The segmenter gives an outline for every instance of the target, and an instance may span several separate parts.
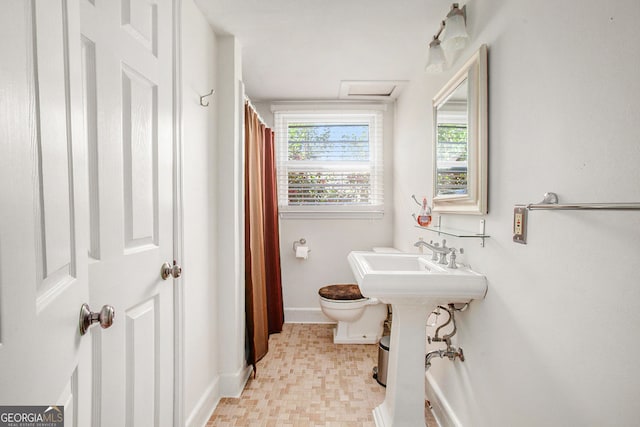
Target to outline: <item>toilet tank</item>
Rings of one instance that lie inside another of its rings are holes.
[[[395,248],[391,247],[373,247],[372,250],[373,252],[380,253],[400,253],[401,251]]]

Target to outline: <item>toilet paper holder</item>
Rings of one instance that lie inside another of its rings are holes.
[[[294,241],[293,244],[293,252],[295,253],[297,249],[298,246],[302,245],[306,245],[307,242],[305,238],[301,238],[297,241]],[[311,250],[308,250],[308,252],[311,252]]]

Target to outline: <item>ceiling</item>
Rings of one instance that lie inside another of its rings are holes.
[[[341,81],[363,81],[410,80],[425,67],[427,45],[448,11],[451,3],[441,0],[195,0],[218,35],[235,35],[242,48],[243,76],[246,92],[254,101],[275,100],[302,100],[339,99]]]

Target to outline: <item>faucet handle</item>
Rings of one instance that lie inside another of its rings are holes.
[[[449,257],[449,265],[447,265],[447,267],[452,268],[458,268],[458,266],[456,264],[456,248],[452,248],[448,250],[450,254]],[[462,249],[460,249],[461,252],[459,253],[462,253]]]
[[[434,261],[438,261],[438,252],[434,250],[432,250],[432,255],[431,260]],[[437,243],[433,243],[433,241],[432,239],[430,243],[432,243],[433,245],[433,247],[438,248],[440,244],[436,242]]]
[[[457,251],[462,254],[464,253],[464,249],[462,248],[461,247],[458,251],[456,248],[450,248],[449,253],[450,251],[450,256],[448,265],[447,267],[452,269],[456,269],[457,267],[455,260],[456,262],[456,251]]]

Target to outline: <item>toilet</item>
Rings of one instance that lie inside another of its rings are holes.
[[[382,336],[384,321],[387,316],[387,306],[376,299],[362,296],[357,284],[334,284],[323,287],[318,291],[320,298],[320,306],[323,313],[330,319],[336,321],[337,325],[333,332],[333,343],[338,344],[376,344]]]
[[[377,344],[383,334],[384,322],[387,316],[387,305],[382,303],[375,298],[363,297],[357,284],[333,284],[319,288],[320,307],[325,316],[337,322],[337,326],[333,331],[333,343],[338,344]],[[374,252],[399,252],[393,248],[374,248]]]

